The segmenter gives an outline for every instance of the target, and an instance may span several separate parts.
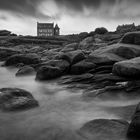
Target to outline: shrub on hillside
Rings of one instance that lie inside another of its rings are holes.
[[[108,32],[108,30],[106,28],[102,27],[98,28],[96,28],[94,32],[96,33],[94,34],[104,34]]]

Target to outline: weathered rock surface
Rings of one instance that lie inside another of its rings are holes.
[[[103,64],[101,65],[105,64],[107,65],[110,64],[114,64],[116,62],[122,61],[128,59],[129,59],[140,56],[140,48],[138,45],[122,44],[118,44],[120,43],[109,46],[100,48],[96,50],[92,53],[90,54],[89,59],[91,59],[94,63],[99,64]]]
[[[33,67],[29,66],[25,66],[21,68],[17,71],[16,76],[22,76],[31,75],[35,73],[35,69]]]
[[[62,76],[62,71],[59,69],[61,68],[49,66],[42,66],[42,68],[41,66],[37,72],[36,76],[36,80],[49,80],[57,78],[61,76]]]
[[[94,120],[87,123],[81,128],[79,132],[83,137],[87,138],[87,140],[95,140],[93,139],[98,140],[124,140],[128,139],[126,137],[126,135],[129,123],[123,120],[113,120],[101,119],[97,119],[99,120]]]
[[[80,83],[84,83],[88,82],[89,83],[91,79],[92,81],[93,75],[89,73],[85,73],[85,74],[80,75],[66,76],[62,77],[59,81],[60,84],[69,84]]]
[[[120,76],[125,77],[131,78],[135,79],[140,78],[140,57],[138,57],[136,58],[124,61],[119,62],[114,64],[113,69],[113,73],[114,73]]]
[[[22,63],[26,65],[35,64],[37,64],[41,62],[40,57],[38,55],[34,54],[16,54],[18,55],[14,55],[8,58],[5,63],[5,66],[14,66],[20,63]]]
[[[8,36],[12,33],[10,31],[6,30],[0,30],[0,36]]]
[[[71,68],[70,73],[73,74],[78,75],[88,72],[90,70],[95,68],[96,66],[94,63],[84,60],[82,61],[81,61],[71,66]]]
[[[83,49],[87,49],[91,47],[89,46],[93,46],[93,44],[95,41],[93,37],[88,37],[86,38],[80,42],[79,47],[79,48]]]
[[[140,32],[129,32],[131,33],[126,33],[123,38],[122,37],[121,43],[130,44],[140,45]]]
[[[54,58],[58,59],[62,59],[67,61],[72,65],[77,63],[85,59],[86,58],[84,53],[80,50],[75,50],[77,51],[72,51],[65,53],[61,53],[59,54]]]
[[[22,89],[14,88],[4,88],[0,89],[0,109],[2,109],[4,111],[13,111],[22,110],[35,107],[38,106],[38,103],[31,94],[30,92],[29,94],[29,92]]]
[[[67,73],[69,71],[70,67],[70,65],[68,61],[64,60],[49,60],[49,61],[42,63],[39,64],[35,66],[37,69],[42,66],[46,66],[57,67],[61,70],[63,74]]]
[[[67,45],[60,51],[65,52],[74,51],[78,49],[79,44],[77,43],[72,43]]]

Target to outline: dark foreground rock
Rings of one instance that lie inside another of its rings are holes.
[[[97,119],[99,120],[94,120],[87,123],[81,128],[79,132],[83,137],[87,138],[87,140],[126,140],[126,135],[128,127],[129,124],[126,121],[122,120],[113,120],[101,119]]]
[[[49,66],[43,66],[40,68],[39,69],[37,72],[36,76],[36,80],[49,80],[57,78],[61,76],[62,76],[62,71],[59,69],[61,68]]]
[[[58,67],[62,72],[63,73],[65,74],[66,73],[69,71],[70,66],[69,62],[68,62],[65,60],[49,60],[49,61],[41,63],[35,66],[37,70],[38,69],[40,68],[38,67],[45,66]]]
[[[35,73],[35,69],[33,67],[29,66],[25,66],[21,68],[17,71],[16,76],[20,76],[31,75]]]
[[[119,62],[114,64],[113,69],[113,73],[114,73],[120,76],[125,77],[131,78],[135,79],[140,78],[140,57],[138,57],[136,58],[124,61]]]
[[[79,75],[85,73],[90,70],[95,68],[96,66],[94,63],[86,61],[87,60],[82,60],[84,61],[81,61],[71,66],[70,74],[71,73],[72,74]]]
[[[128,137],[134,138],[138,138],[136,139],[139,140],[140,138],[140,103],[139,103],[133,116],[132,115],[132,120],[129,126],[128,131],[127,133]]]
[[[20,63],[22,63],[26,65],[35,64],[37,64],[41,62],[40,57],[37,56],[39,55],[33,54],[16,54],[18,55],[14,55],[8,58],[5,63],[5,66],[15,66]]]
[[[30,92],[29,94],[29,92],[22,89],[14,88],[3,88],[1,89],[0,90],[0,109],[2,109],[4,111],[14,111],[27,109],[35,107],[39,106],[38,105],[38,103],[34,98]]]

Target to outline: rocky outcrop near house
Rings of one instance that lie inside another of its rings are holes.
[[[124,120],[114,120],[100,119],[96,119],[98,120],[93,120],[89,122],[88,122],[81,127],[78,133],[82,136],[88,139],[89,140],[97,139],[98,140],[126,140],[126,136],[129,123]]]
[[[0,30],[0,36],[8,36],[12,33],[10,31],[6,30]]]
[[[21,111],[27,109],[33,108],[38,106],[39,105],[37,101],[36,101],[32,95],[32,94],[25,90],[16,88],[3,88],[1,89],[0,90],[0,109],[4,111]]]

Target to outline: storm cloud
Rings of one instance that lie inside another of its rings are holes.
[[[36,17],[39,16],[43,17],[45,16],[41,13],[42,12],[38,10],[38,5],[45,0],[0,0],[0,10],[6,11],[8,12],[12,12],[18,15],[23,15]]]
[[[61,7],[63,7],[67,8],[68,11],[79,12],[77,13],[81,12],[81,14],[88,16],[95,16],[99,18],[113,18],[119,20],[117,19],[128,18],[139,18],[140,14],[140,1],[138,0],[55,0],[57,4]]]
[[[94,16],[104,18],[115,18],[119,19],[124,18],[135,18],[140,16],[140,9],[139,11],[140,5],[140,1],[138,0],[0,0],[0,10],[6,10],[11,12],[15,12],[17,14],[22,14],[28,16],[32,16],[37,18],[40,17],[47,18],[45,17],[51,18],[51,17],[47,12],[45,13],[40,10],[42,9],[39,9],[39,6],[44,2],[45,5],[44,6],[46,9],[50,7],[50,5],[46,4],[45,3],[46,2],[51,1],[55,2],[59,10],[56,11],[59,13],[55,13],[57,16],[64,12],[63,9],[65,9],[65,14],[77,14],[85,16]],[[52,11],[55,11],[55,9],[52,9]]]

